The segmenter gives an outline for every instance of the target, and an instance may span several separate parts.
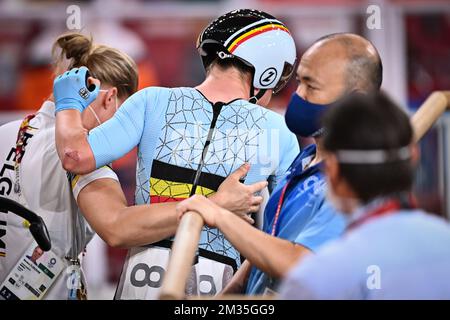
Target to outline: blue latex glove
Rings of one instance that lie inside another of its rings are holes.
[[[53,89],[55,100],[55,113],[63,110],[72,109],[78,110],[81,112],[96,99],[100,88],[94,84],[88,85],[87,81],[90,76],[88,68],[84,67],[79,68],[75,68],[59,76],[54,80]]]

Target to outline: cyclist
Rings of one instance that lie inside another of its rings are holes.
[[[269,180],[273,188],[300,151],[296,137],[287,129],[283,117],[265,108],[274,92],[281,90],[293,73],[296,56],[295,44],[286,26],[269,14],[257,10],[243,9],[230,12],[218,18],[205,28],[198,38],[198,49],[207,73],[205,81],[194,88],[167,88],[151,87],[140,91],[128,99],[113,118],[87,134],[82,128],[80,114],[97,94],[99,82],[90,78],[86,68],[73,69],[55,79],[54,90],[56,99],[57,139],[58,153],[66,170],[77,173],[87,173],[120,157],[135,146],[139,146],[137,171],[136,204],[183,200],[193,194],[212,195],[223,180],[242,164],[248,162],[252,164],[245,180],[246,185],[261,180]],[[193,279],[187,289],[188,294],[214,294],[222,289],[240,264],[240,255],[219,230],[204,227],[199,247],[199,258],[194,268]],[[157,296],[169,255],[170,241],[155,242],[145,247],[136,247],[129,251],[116,296],[122,299],[149,299]],[[164,221],[172,227],[177,221],[175,212]],[[161,241],[174,234],[170,227]],[[159,273],[159,277],[151,277],[153,272]],[[143,271],[145,279],[137,277]]]

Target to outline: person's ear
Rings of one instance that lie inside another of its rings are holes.
[[[103,106],[105,109],[112,108],[115,110],[116,106],[116,100],[117,94],[118,92],[116,87],[111,87],[113,88],[108,89],[104,97]]]
[[[262,97],[258,100],[257,104],[264,107],[267,107],[271,100],[273,94],[273,90],[271,89],[265,89],[265,91]],[[259,89],[255,88],[254,94],[256,95],[257,97],[261,89]]]
[[[363,95],[365,93],[364,90],[363,90],[360,88],[356,88],[358,87],[351,89],[350,92],[351,95]]]
[[[340,170],[338,161],[335,155],[333,154],[328,154],[325,158],[324,165],[325,163],[325,172],[328,178],[329,184],[330,182],[332,188],[334,189],[338,186],[340,179]]]

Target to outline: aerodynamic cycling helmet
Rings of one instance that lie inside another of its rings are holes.
[[[200,34],[197,41],[197,48],[201,56],[205,70],[217,57],[221,59],[233,58],[237,59],[253,69],[253,88],[263,89],[263,93],[267,89],[273,89],[276,94],[286,85],[293,73],[296,60],[296,50],[294,41],[289,31],[285,25],[274,17],[264,12],[250,9],[240,9],[225,14],[210,23]]]

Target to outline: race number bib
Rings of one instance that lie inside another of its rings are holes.
[[[169,261],[170,249],[157,247],[149,248],[142,247],[130,249],[128,260],[121,278],[123,288],[121,293],[119,293],[118,299],[136,299],[149,300],[158,299],[160,286],[161,287],[164,274]]]
[[[42,299],[47,291],[55,281],[65,266],[63,261],[51,251],[43,252],[34,241],[6,278],[4,282],[0,287],[0,299],[11,300],[35,300]]]
[[[194,287],[190,291],[189,282],[187,288],[187,295],[215,295],[221,291],[228,283],[232,277],[234,273],[232,267],[228,265],[202,257],[198,257],[198,263],[194,267],[195,271],[196,285],[196,291]]]
[[[158,299],[163,280],[168,264],[170,256],[170,249],[162,247],[146,247],[134,248],[130,250],[127,261],[124,267],[115,299],[136,299],[145,300]],[[214,295],[220,292],[226,285],[232,277],[234,273],[234,268],[226,264],[199,256],[193,267],[187,283],[185,292],[187,296],[196,295]]]

